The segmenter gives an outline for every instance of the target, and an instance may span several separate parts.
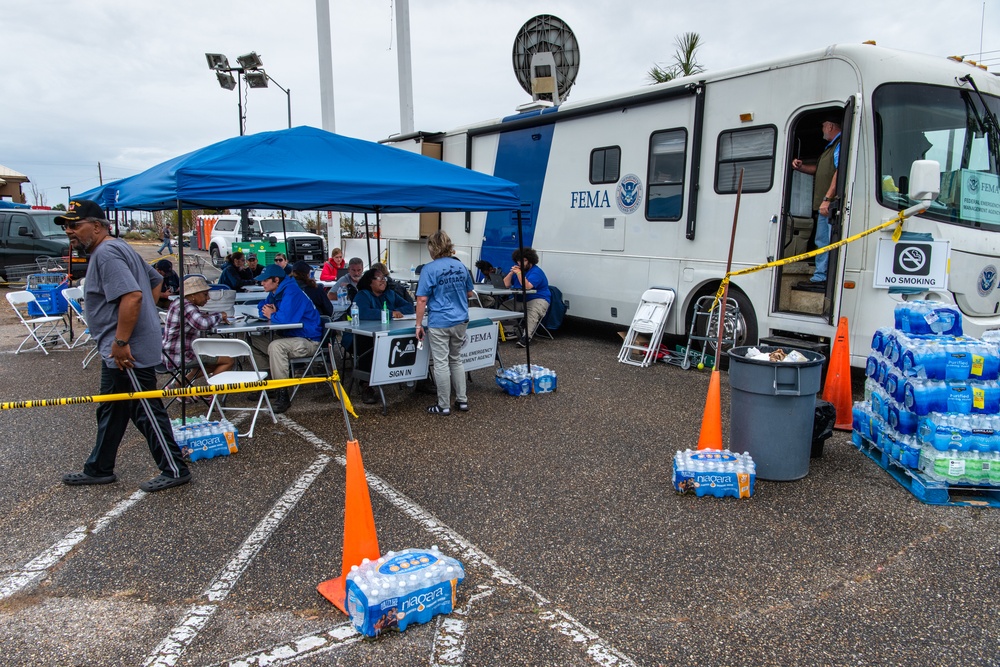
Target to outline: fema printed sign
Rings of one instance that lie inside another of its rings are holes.
[[[635,174],[627,174],[620,181],[616,189],[616,203],[621,212],[628,214],[634,213],[640,206],[642,199],[642,185],[640,180]]]
[[[879,239],[875,269],[874,287],[887,289],[894,287],[917,288],[928,290],[947,289],[950,252],[950,241],[904,241],[894,242],[888,238]]]
[[[995,174],[963,169],[961,171],[960,186],[956,202],[959,214],[963,219],[996,225],[1000,223],[1000,178]]]
[[[498,326],[496,322],[488,321],[475,325],[471,325],[467,328],[465,340],[460,354],[465,370],[469,371],[493,366],[495,362],[498,337]]]

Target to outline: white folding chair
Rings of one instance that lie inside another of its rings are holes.
[[[92,359],[96,357],[99,352],[95,341],[92,337],[86,319],[83,308],[84,293],[82,289],[78,287],[70,287],[63,290],[63,295],[67,302],[76,320],[83,328],[82,333],[75,339],[70,347],[74,349],[82,345],[90,344],[90,348],[82,363],[83,367],[86,368]]]
[[[63,320],[62,316],[46,315],[37,318],[29,313],[28,307],[31,303],[43,313],[45,312],[32,293],[26,290],[10,292],[5,295],[18,317],[27,329],[29,333],[21,343],[15,353],[20,353],[26,344],[33,340],[35,341],[35,346],[24,351],[40,349],[47,355],[46,344],[60,340],[67,348],[71,347],[62,333]]]
[[[651,288],[644,292],[619,354],[619,362],[642,367],[646,367],[651,364],[659,348],[668,315],[675,296],[674,290],[670,288]],[[638,342],[639,335],[648,336],[648,343]]]
[[[192,348],[197,358],[206,382],[210,387],[234,383],[265,381],[269,374],[258,370],[249,344],[241,340],[218,338],[201,338],[193,341]],[[266,393],[262,389],[255,408],[232,408],[223,406],[218,395],[213,395],[207,416],[210,420],[213,409],[218,406],[220,417],[224,417],[226,412],[235,412],[250,411],[254,412],[248,433],[238,434],[242,437],[253,437],[256,421],[264,403],[273,422],[278,423]],[[203,357],[218,357],[226,356],[236,359],[246,356],[252,369],[244,371],[232,370],[210,376],[204,365]]]

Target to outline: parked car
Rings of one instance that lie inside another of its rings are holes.
[[[0,213],[0,273],[5,279],[9,279],[8,268],[13,267],[22,267],[37,263],[38,259],[44,257],[54,258],[55,263],[59,265],[69,264],[64,259],[70,251],[69,241],[62,227],[56,224],[54,220],[62,211],[43,210],[3,209]],[[86,274],[87,259],[74,250],[73,255],[72,271],[74,279]],[[18,275],[12,279],[21,279],[24,275]]]

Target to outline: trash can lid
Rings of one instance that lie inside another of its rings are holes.
[[[743,346],[731,348],[728,352],[730,359],[739,363],[746,363],[764,365],[772,365],[777,364],[789,366],[806,367],[823,364],[827,358],[823,355],[814,351],[776,346],[756,345],[758,346]],[[747,357],[748,351],[754,348],[761,352],[770,353],[779,350],[794,349],[805,357],[805,361],[792,362],[788,361],[774,361],[762,359],[756,359]]]

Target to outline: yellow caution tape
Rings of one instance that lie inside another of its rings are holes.
[[[896,217],[877,226],[818,249],[790,257],[735,271],[731,271],[725,275],[721,282],[710,310],[714,310],[731,278],[735,276],[745,275],[774,267],[786,265],[823,254],[887,228],[895,224],[897,228],[893,231],[893,240],[898,241],[902,231],[902,225],[907,216],[909,210],[900,212]]]
[[[357,417],[350,400],[340,383],[339,375],[335,373],[328,377],[275,379],[252,382],[234,383],[212,386],[198,386],[174,389],[168,389],[101,395],[33,400],[0,402],[0,410],[86,404],[157,398],[163,399],[168,398],[240,393],[283,388],[299,385],[328,382],[333,385],[335,393],[352,416]]]

